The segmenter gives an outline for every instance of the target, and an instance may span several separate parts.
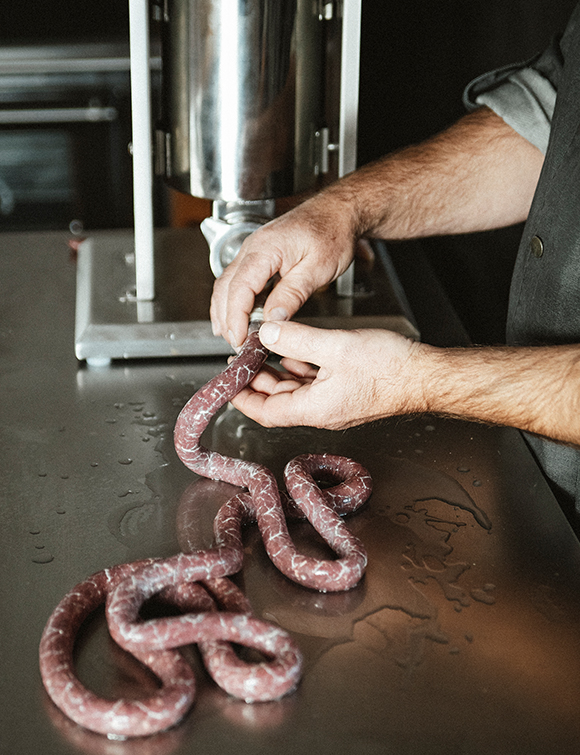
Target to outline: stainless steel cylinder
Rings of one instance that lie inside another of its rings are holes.
[[[259,200],[293,195],[314,186],[317,172],[317,133],[320,128],[323,109],[323,38],[317,3],[312,0],[168,0],[165,24],[163,62],[163,100],[167,179],[175,188],[195,196],[227,200]]]

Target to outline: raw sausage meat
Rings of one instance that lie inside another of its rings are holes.
[[[286,465],[285,480],[291,498],[281,497],[272,473],[261,465],[224,456],[199,445],[200,436],[215,412],[251,381],[267,356],[254,323],[244,346],[232,363],[192,397],[180,414],[175,427],[175,446],[180,459],[197,474],[248,488],[248,492],[237,495],[220,508],[214,523],[215,547],[207,550],[179,554],[169,559],[151,559],[106,569],[84,580],[62,599],[47,623],[40,643],[40,666],[43,682],[54,703],[79,725],[114,738],[144,736],[166,729],[179,721],[192,704],[195,687],[193,671],[176,648],[197,642],[206,666],[216,683],[229,693],[249,702],[273,700],[293,690],[299,681],[302,661],[298,648],[286,632],[251,615],[250,603],[228,577],[243,567],[242,525],[257,520],[269,557],[284,574],[304,586],[323,591],[351,589],[360,579],[367,563],[363,545],[348,530],[339,516],[356,510],[370,495],[372,481],[362,466],[341,456],[304,454]],[[109,631],[116,642],[154,672],[161,684],[158,692],[144,699],[111,701],[98,697],[82,684],[74,672],[73,647],[78,629],[89,614],[105,601]],[[285,517],[306,517],[336,553],[337,560],[320,560],[300,555],[292,543]],[[142,604],[154,595],[179,608],[183,615],[143,621],[139,615]],[[257,649],[265,658],[261,663],[242,662],[230,643]],[[335,484],[321,491],[315,479]]]
[[[196,691],[193,671],[176,647],[197,641],[207,669],[217,683],[229,693],[250,702],[275,699],[294,689],[300,678],[301,654],[287,633],[275,626],[251,616],[249,602],[235,585],[225,578],[204,578],[198,583],[185,580],[194,572],[202,573],[202,565],[192,566],[197,554],[181,555],[175,559],[142,561],[118,566],[98,572],[78,585],[63,598],[48,621],[40,642],[40,669],[44,685],[53,702],[70,718],[87,729],[116,738],[146,736],[166,729],[180,721],[191,706]],[[110,700],[100,698],[84,686],[74,672],[73,648],[77,632],[84,620],[106,600],[110,633],[160,680],[160,690],[149,698]],[[142,622],[135,617],[126,639],[122,638],[116,614],[128,609],[118,605],[126,599],[132,608],[138,612],[144,584],[152,595],[163,582],[170,584],[160,594],[165,602],[187,612],[184,616]],[[245,664],[225,639],[262,651],[267,660],[262,663]]]
[[[268,354],[258,338],[258,327],[255,323],[250,326],[249,335],[236,359],[219,375],[200,389],[184,407],[177,420],[174,433],[176,450],[183,463],[199,475],[248,488],[252,513],[258,524],[269,557],[286,576],[307,587],[322,591],[342,591],[351,588],[359,582],[367,563],[366,553],[361,543],[347,528],[339,515],[353,512],[366,501],[371,491],[371,477],[361,465],[344,457],[326,454],[308,454],[298,457],[287,465],[285,472],[286,486],[294,501],[293,512],[301,511],[340,558],[336,560],[320,560],[308,558],[297,553],[289,535],[283,508],[275,477],[268,469],[256,463],[224,456],[201,446],[198,439],[216,411],[247,385],[259,369]],[[341,481],[331,488],[322,491],[314,481],[314,476],[324,480]]]

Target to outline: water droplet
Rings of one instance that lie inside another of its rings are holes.
[[[94,468],[99,466],[98,463],[99,462],[91,462],[90,466]]]
[[[47,477],[47,472],[39,472],[38,475],[39,477],[43,478]]]
[[[414,452],[415,454],[419,455],[423,454],[423,450],[421,449],[415,449]]]
[[[30,531],[29,529],[29,534],[33,535],[37,535],[40,534],[41,530],[39,529],[31,529]]]
[[[38,554],[33,557],[32,560],[33,563],[44,564],[50,563],[54,560],[54,556],[48,552]]]
[[[69,479],[69,475],[67,474],[63,474],[59,477],[64,480]]]
[[[152,439],[151,438],[146,436],[147,437],[143,437],[142,440],[144,442],[148,442]]]
[[[134,538],[140,537],[144,524],[148,522],[156,510],[154,502],[138,503],[127,501],[112,511],[108,519],[108,528],[115,538],[122,542],[134,542]]]
[[[115,424],[117,420],[112,418],[108,418],[104,421],[108,424]]]
[[[485,512],[478,507],[462,485],[455,479],[441,472],[434,473],[415,463],[404,459],[400,459],[395,462],[409,471],[409,480],[413,482],[411,486],[415,491],[408,491],[416,503],[432,500],[438,500],[450,506],[459,508],[470,512],[478,524],[487,530],[491,529],[491,523]]]
[[[469,467],[461,466],[459,467],[457,467],[457,471],[461,472],[462,473],[466,473],[470,471]]]
[[[66,513],[66,510],[62,509],[56,509],[56,513],[60,515],[62,515]]]
[[[435,426],[433,425],[426,425],[424,429],[425,429],[426,432],[432,432],[435,430]]]
[[[157,426],[150,428],[147,434],[153,437],[158,437],[162,435],[167,431],[169,426],[165,423],[162,423]]]
[[[132,424],[135,424],[150,427],[148,426],[154,427],[159,425],[163,425],[163,423],[160,423],[159,418],[154,414],[143,414],[141,417],[132,421]]]
[[[35,547],[36,549],[41,550],[45,548],[45,545],[39,544],[35,545]]]
[[[482,482],[479,480],[477,479],[473,481],[473,486],[478,487],[482,485]]]
[[[470,643],[474,642],[474,638],[473,634],[469,633],[466,633],[465,636],[466,641]]]
[[[126,459],[119,459],[118,462],[119,464],[124,465],[131,465],[133,460],[129,458],[124,458]]]

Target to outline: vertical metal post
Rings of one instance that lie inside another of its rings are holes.
[[[129,0],[130,65],[131,71],[132,137],[134,216],[136,287],[137,301],[150,301],[155,297],[154,263],[152,136],[150,84],[149,0]]]
[[[340,177],[356,169],[359,87],[360,45],[361,21],[361,0],[344,0],[342,11],[341,72],[340,104],[339,119],[339,159],[338,172]],[[337,280],[337,294],[342,297],[352,297],[354,284],[354,265],[352,264]]]
[[[341,55],[341,85],[339,125],[339,177],[351,172],[356,168],[357,150],[358,107],[359,101],[361,12],[361,0],[344,0],[343,7]]]

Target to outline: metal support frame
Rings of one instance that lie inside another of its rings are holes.
[[[136,298],[141,301],[152,301],[155,296],[153,197],[152,130],[150,56],[149,7],[148,0],[129,0],[129,17],[131,85],[133,178],[135,251]]]
[[[97,233],[80,245],[77,279],[77,301],[75,347],[77,358],[94,365],[108,364],[112,359],[144,357],[205,356],[232,353],[225,340],[212,336],[208,313],[214,277],[209,266],[207,245],[198,229],[154,230],[153,205],[153,174],[149,23],[149,0],[128,0],[130,19],[130,57],[133,127],[132,140],[134,199],[134,231]],[[361,0],[345,0],[342,4],[341,83],[339,138],[339,176],[355,170],[356,164]],[[355,327],[360,327],[368,313],[353,303],[354,265],[337,281],[337,292],[309,309],[307,320],[325,327],[348,327],[349,317]],[[393,327],[393,306],[382,320],[375,310],[371,318],[373,326]]]

